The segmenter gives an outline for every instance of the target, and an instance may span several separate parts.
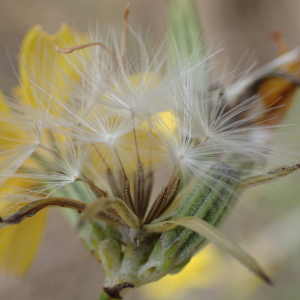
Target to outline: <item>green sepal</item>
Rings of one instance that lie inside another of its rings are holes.
[[[105,240],[104,240],[99,244],[98,249],[98,253],[105,275],[111,277],[120,269],[122,261],[122,258],[121,247],[120,243],[115,240],[109,239]]]
[[[201,178],[174,215],[173,219],[192,216],[203,220],[212,225],[217,225],[227,214],[228,209],[232,204],[240,180],[238,172],[225,163],[220,163],[211,167],[205,175]],[[199,250],[199,246],[204,244],[205,239],[201,236],[193,231],[182,226],[178,226],[170,231],[163,233],[157,242],[153,250],[147,263],[139,273],[146,281],[146,277],[151,276],[154,278],[158,278],[172,271],[173,268],[178,268],[189,260],[195,252],[196,249]]]
[[[86,222],[79,232],[81,239],[87,250],[95,255],[98,248],[100,242],[106,239],[115,239],[115,228],[112,226],[100,220],[93,219]],[[75,182],[65,186],[55,193],[58,195],[78,200],[82,200],[89,203],[93,201],[92,195],[84,183],[80,182]],[[77,211],[66,208],[59,208],[67,220],[71,227],[75,230],[77,226],[81,215]],[[96,256],[97,260],[99,258]]]

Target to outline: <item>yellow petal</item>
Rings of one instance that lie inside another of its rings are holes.
[[[7,126],[4,125],[6,125],[5,122],[4,122],[0,120],[0,145],[2,146],[5,141],[4,142],[3,136],[6,136]],[[8,108],[6,103],[5,103],[3,95],[1,91],[0,92],[0,112],[2,116],[2,113],[8,113]]]
[[[42,31],[41,26],[35,26],[29,31],[25,37],[21,48],[20,63],[20,85],[13,90],[14,94],[22,100],[33,107],[37,107],[38,103],[46,100],[47,94],[50,94],[55,97],[66,88],[66,78],[73,80],[77,80],[78,76],[71,64],[65,56],[55,53],[55,46],[62,47],[69,45],[75,46],[80,42],[81,38],[70,30],[68,26],[62,25],[61,29],[54,36]],[[34,218],[25,220],[19,225],[10,226],[0,230],[0,268],[13,274],[21,276],[27,272],[33,261],[37,253],[42,238],[46,220],[47,211],[40,211]],[[14,193],[16,188],[29,188],[23,183],[12,179],[0,191],[2,193]],[[15,138],[18,131],[13,130],[5,123],[0,125],[2,128],[1,133],[4,137]],[[14,211],[22,205],[15,206],[13,203],[6,203],[2,202],[0,205],[0,214]],[[1,111],[9,116],[10,112],[1,96],[0,101]],[[6,142],[1,140],[1,144],[3,147]]]
[[[36,255],[42,239],[46,221],[47,210],[43,210],[37,214],[34,218],[25,220],[19,225],[10,226],[0,230],[0,269],[15,275],[20,276],[24,275],[30,268]]]
[[[6,140],[6,136],[7,137],[11,139],[21,139],[24,134],[17,126],[14,126],[11,122],[3,121],[5,120],[0,120],[0,149],[5,149],[14,144],[10,141]],[[5,118],[9,119],[10,118],[10,114],[11,112],[8,105],[7,104],[1,91],[0,92],[0,118]]]
[[[14,133],[10,130],[10,128],[5,121],[1,121],[0,119],[0,148],[2,148],[6,142],[5,137],[5,136],[9,136]],[[4,99],[4,97],[1,91],[0,92],[0,117],[3,117],[4,115],[9,113],[9,109],[7,104]]]
[[[20,76],[20,86],[16,87],[13,92],[24,101],[32,106],[36,107],[38,101],[43,101],[48,93],[54,96],[59,96],[61,91],[63,92],[66,88],[66,78],[72,80],[78,80],[78,75],[75,70],[70,61],[76,57],[74,56],[66,56],[55,52],[55,46],[62,47],[78,45],[83,42],[84,37],[74,32],[65,24],[63,24],[60,30],[51,35],[46,32],[44,32],[40,26],[35,26],[26,34],[21,47],[19,70]],[[36,87],[38,84],[39,88]]]
[[[42,239],[45,227],[47,211],[46,210],[42,210],[32,218],[27,219],[23,221],[18,225],[9,226],[0,230],[0,269],[15,275],[20,276],[24,275],[30,268],[36,255]],[[28,188],[31,183],[18,181],[15,179],[10,179],[5,186],[0,189],[0,193],[6,193],[11,194],[16,192],[16,188]],[[0,202],[0,215],[1,215],[15,211],[27,203],[19,203],[18,205],[8,202]]]
[[[8,113],[9,110],[7,105],[4,99],[4,97],[2,92],[0,89],[0,109],[1,113]]]

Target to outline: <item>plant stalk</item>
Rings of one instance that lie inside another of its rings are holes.
[[[99,300],[117,300],[114,298],[109,297],[105,291],[103,290],[101,295],[100,296]]]

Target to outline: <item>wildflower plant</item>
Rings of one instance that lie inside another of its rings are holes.
[[[0,124],[1,128],[0,176],[2,209],[0,231],[4,231],[12,225],[21,223],[26,218],[33,217],[32,222],[41,232],[46,207],[59,206],[73,228],[77,231],[85,246],[102,265],[105,275],[104,290],[100,299],[120,299],[127,290],[158,280],[168,274],[179,272],[207,243],[212,242],[233,256],[268,283],[272,282],[255,259],[218,230],[245,189],[275,180],[299,169],[296,153],[290,150],[291,142],[287,141],[284,146],[276,131],[298,85],[299,49],[286,53],[268,65],[249,75],[245,74],[235,82],[232,74],[224,74],[219,78],[213,79],[214,60],[215,52],[209,51],[197,34],[199,26],[191,1],[174,2],[170,8],[171,31],[170,42],[165,41],[155,49],[149,48],[143,37],[128,26],[129,7],[124,12],[123,29],[93,29],[88,35],[73,32],[65,25],[57,36],[49,36],[38,27],[31,29],[24,42],[20,62],[20,86],[15,88],[13,98],[1,100]],[[1,252],[1,264],[8,268],[13,265],[17,274],[25,272],[33,255],[26,256],[27,262],[24,268],[21,260],[7,259]],[[185,36],[185,30],[189,30],[189,35]]]

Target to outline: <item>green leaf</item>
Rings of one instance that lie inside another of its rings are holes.
[[[209,55],[207,55],[205,40],[201,24],[198,15],[196,6],[193,0],[171,0],[168,4],[167,15],[168,13],[168,34],[171,53],[171,57],[173,64],[181,67],[182,71],[184,66],[188,65],[192,67],[193,71],[193,79],[196,83],[195,88],[200,91],[208,89],[211,81],[209,61]]]

